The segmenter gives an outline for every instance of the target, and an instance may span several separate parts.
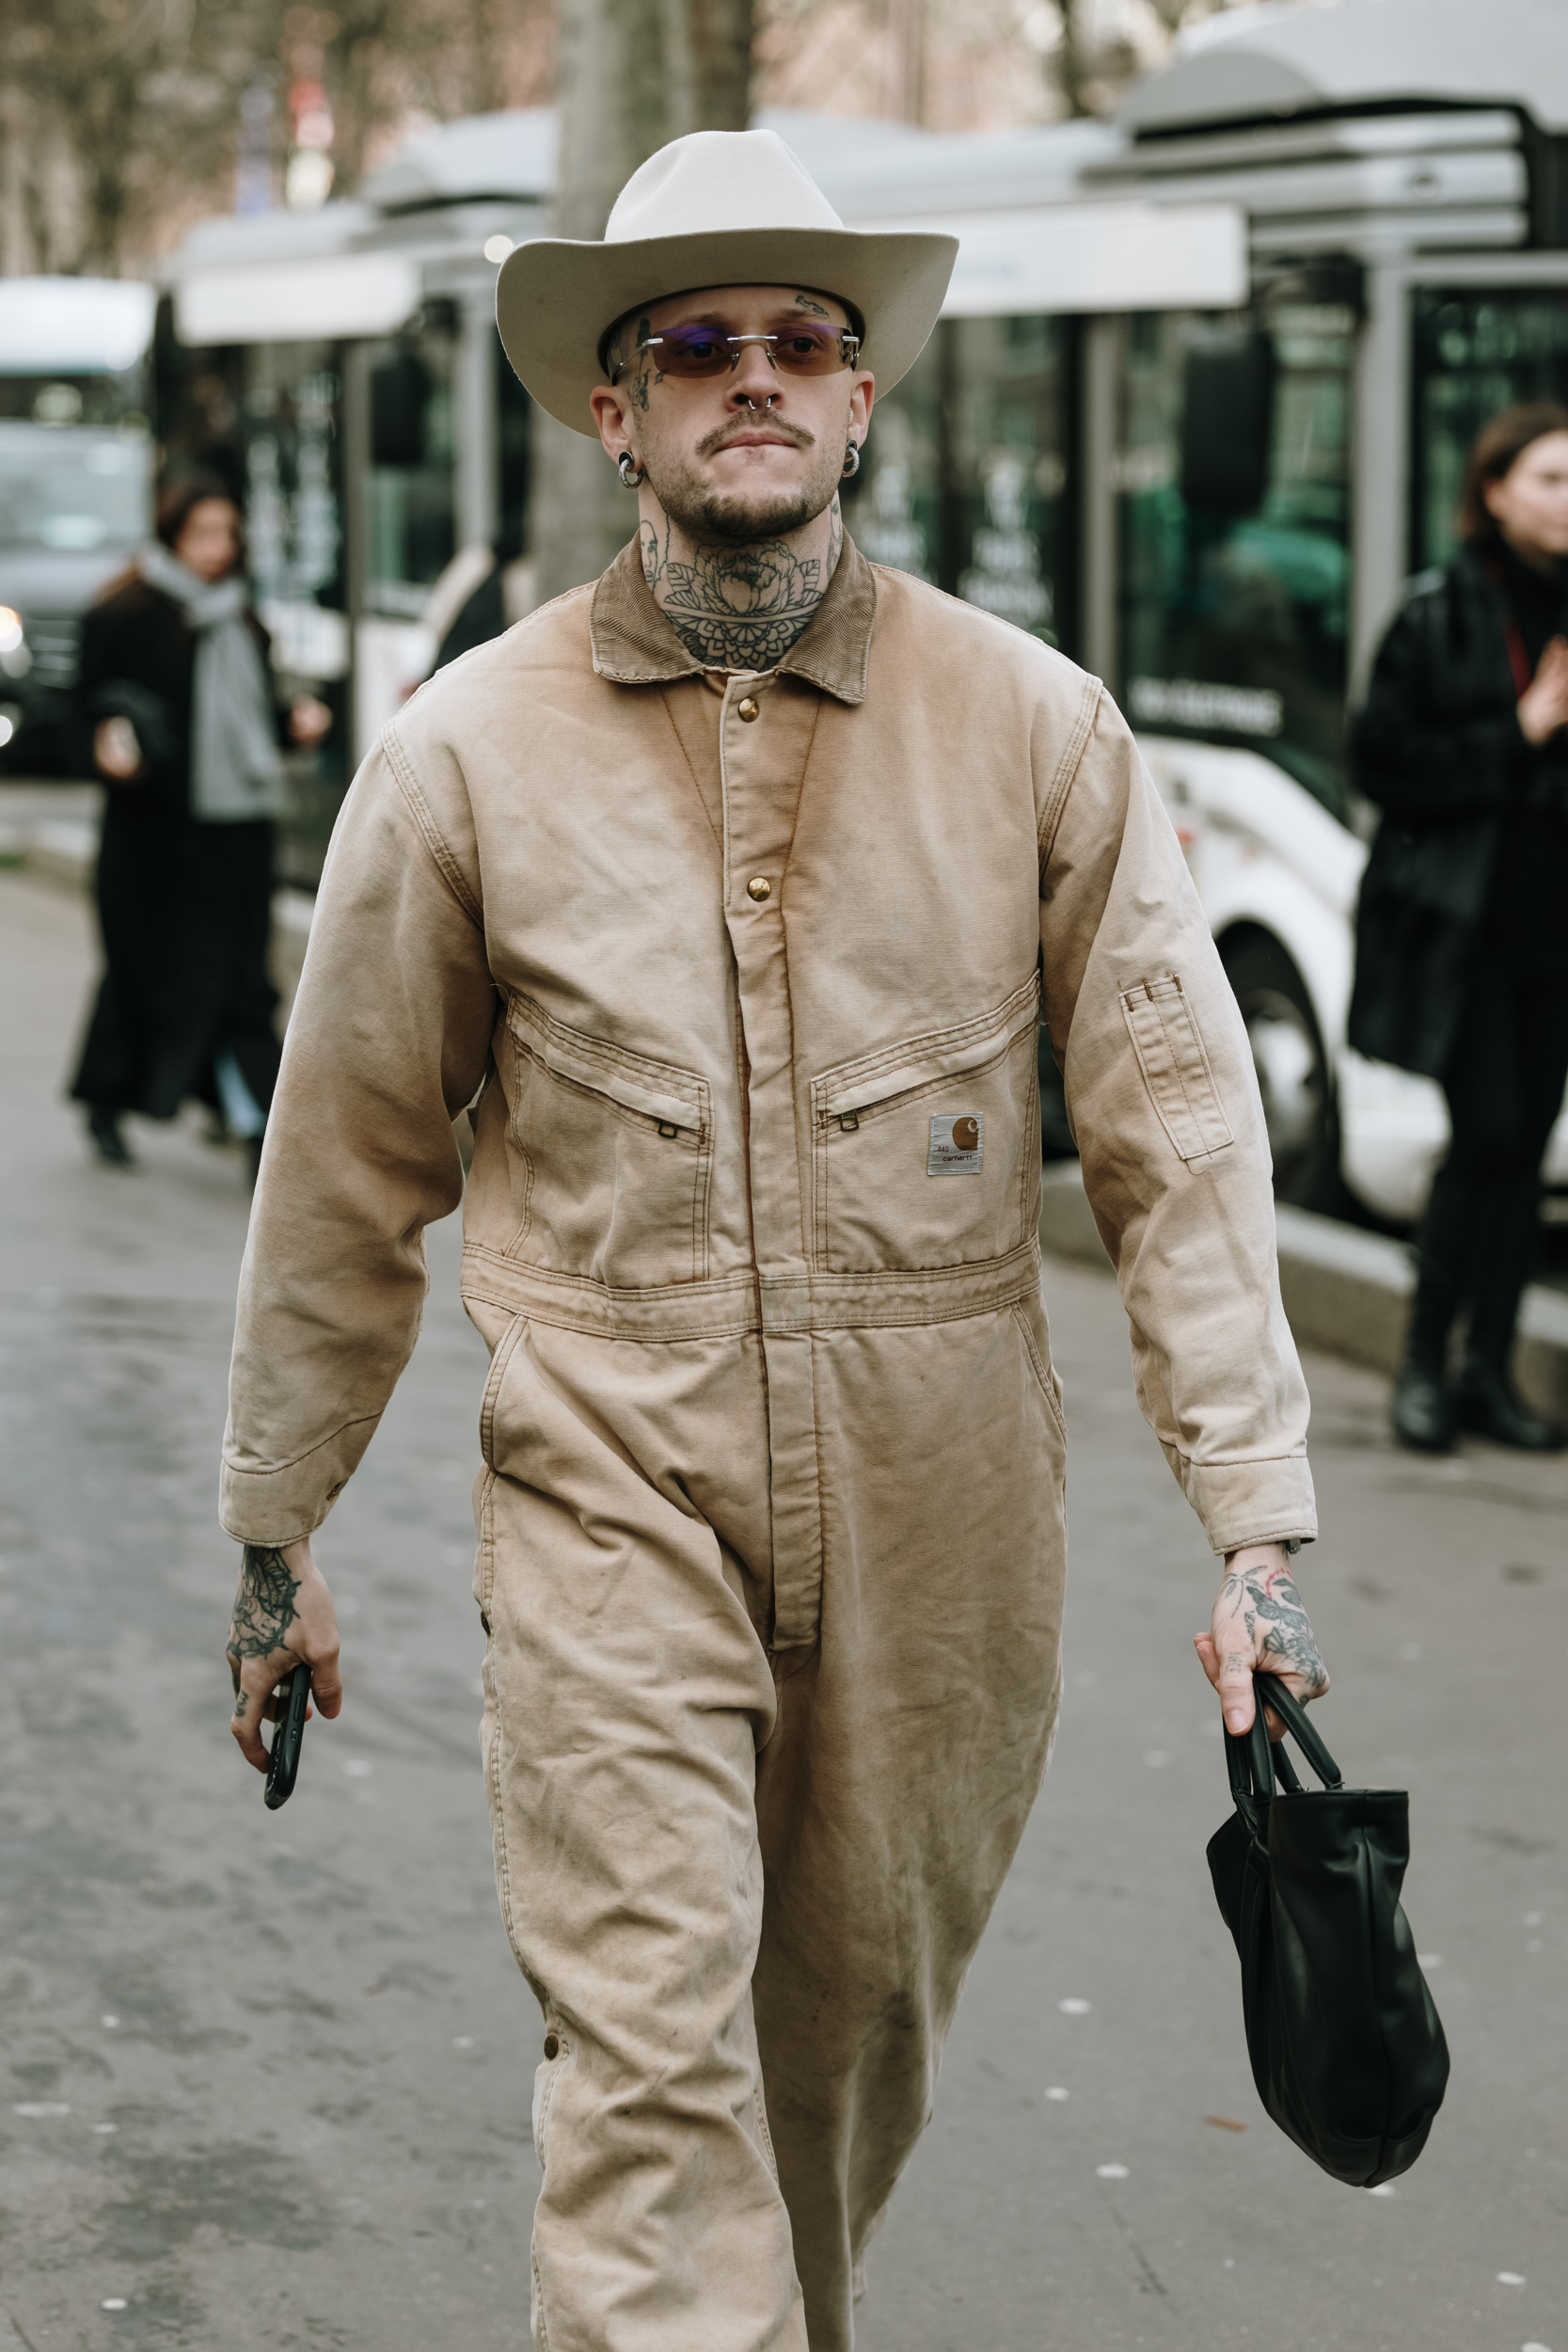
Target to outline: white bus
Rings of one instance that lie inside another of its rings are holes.
[[[151,526],[152,449],[149,368],[155,293],[144,283],[65,278],[0,278],[0,761],[13,770],[50,766],[54,730],[75,675],[81,614]]]
[[[1437,1089],[1345,1052],[1354,904],[1369,830],[1346,783],[1345,715],[1404,580],[1448,556],[1462,460],[1476,426],[1512,398],[1568,395],[1568,50],[1548,0],[1346,0],[1339,8],[1242,10],[1211,20],[1110,120],[978,138],[816,116],[771,117],[852,225],[929,222],[962,238],[948,310],[919,365],[879,409],[847,516],[862,547],[1064,646],[1118,693],[1171,810],[1251,1031],[1283,1198],[1331,1207],[1341,1184],[1390,1221],[1418,1215],[1447,1126]],[[349,201],[313,215],[204,224],[175,262],[165,436],[189,455],[227,452],[248,498],[252,548],[279,642],[301,671],[341,694],[352,747],[361,749],[431,656],[425,600],[453,554],[528,510],[528,409],[493,336],[493,274],[510,245],[547,228],[554,124],[534,111],[456,123],[420,137]],[[1547,1181],[1568,1185],[1568,1120],[1553,1137]]]

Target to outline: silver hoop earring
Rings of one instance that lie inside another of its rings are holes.
[[[639,469],[630,451],[623,451],[617,460],[617,468],[622,485],[628,489],[636,489],[645,478],[645,469]]]
[[[844,478],[852,478],[858,473],[861,463],[861,453],[859,446],[851,441],[847,446],[845,458],[841,471]]]

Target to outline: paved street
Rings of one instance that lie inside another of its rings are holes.
[[[432,1235],[434,1291],[418,1353],[373,1448],[320,1545],[342,1613],[349,1690],[341,1721],[308,1732],[299,1795],[275,1819],[230,1741],[222,1640],[236,1560],[213,1516],[233,1291],[247,1212],[241,1164],[188,1128],[135,1135],[145,1165],[129,1177],[90,1167],[60,1088],[92,966],[87,908],[66,889],[0,874],[0,2352],[255,2345],[368,2352],[520,2352],[528,2338],[529,2092],[541,2027],[499,1924],[475,1738],[482,1637],[468,1592],[481,1348],[456,1304],[456,1231]],[[1109,1277],[1061,1266],[1047,1284],[1072,1432],[1068,1694],[1052,1777],[968,1986],[927,2135],[873,2252],[860,2352],[1568,2352],[1568,2039],[1564,2027],[1568,1467],[1477,1449],[1446,1465],[1391,1452],[1377,1378],[1321,1358],[1309,1362],[1323,1537],[1300,1577],[1338,1683],[1319,1718],[1351,1781],[1412,1787],[1415,1851],[1407,1904],[1453,2046],[1454,2086],[1425,2157],[1388,2195],[1352,2193],[1323,2179],[1261,2116],[1245,2065],[1235,1958],[1211,1896],[1202,1848],[1228,1806],[1217,1718],[1188,1644],[1207,1615],[1213,1565],[1132,1403],[1124,1325]]]

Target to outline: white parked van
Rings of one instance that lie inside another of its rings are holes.
[[[50,730],[75,678],[81,617],[102,587],[150,532],[153,450],[149,358],[154,321],[154,290],[134,282],[53,278],[0,278],[0,756],[8,766],[50,765]]]

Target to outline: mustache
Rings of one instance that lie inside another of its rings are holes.
[[[805,449],[815,446],[816,435],[782,417],[774,418],[768,410],[758,413],[737,415],[712,432],[697,444],[696,454],[705,458],[719,453],[739,436],[763,421],[793,446]]]

